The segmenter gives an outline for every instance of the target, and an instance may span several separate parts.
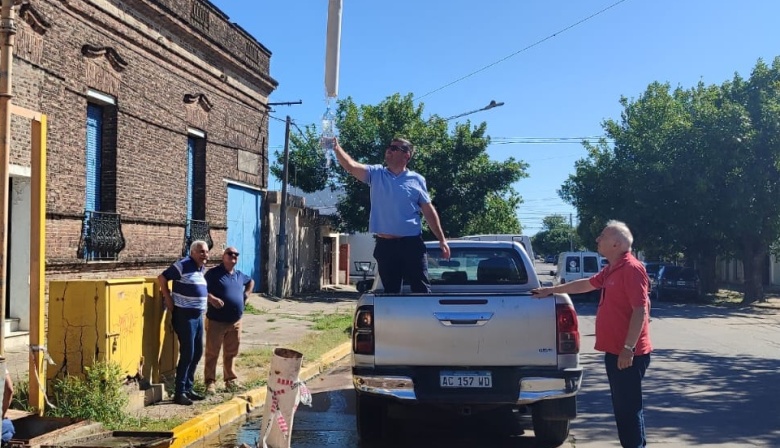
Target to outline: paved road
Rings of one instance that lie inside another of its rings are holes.
[[[646,414],[650,444],[674,447],[780,447],[780,309],[727,309],[703,305],[654,303],[650,330],[656,348],[645,380]],[[296,416],[292,445],[297,448],[330,446],[337,447],[360,447],[354,428],[354,394],[351,389],[348,359],[332,371],[310,382],[315,399],[313,408],[300,408]],[[579,417],[572,422],[570,439],[563,448],[597,448],[618,447],[601,355],[592,350],[596,303],[577,303],[582,335],[582,360],[587,370],[579,403]],[[425,423],[423,436],[418,438],[408,433],[401,434],[401,441],[387,446],[466,447],[533,447],[533,433],[529,431],[521,436],[485,439],[495,433],[484,421],[471,428],[458,424],[441,426]],[[250,420],[239,433],[239,440],[252,443],[257,436],[255,428],[260,424]]]
[[[655,349],[644,384],[649,441],[654,445],[661,443],[676,447],[694,446],[715,447],[780,447],[780,389],[780,311],[773,309],[727,310],[719,307],[654,303],[652,312],[651,333]],[[583,337],[583,361],[587,370],[579,405],[580,417],[573,423],[572,436],[578,448],[599,448],[619,445],[610,442],[615,436],[606,378],[601,362],[603,357],[592,350],[595,304],[579,304],[578,309]]]

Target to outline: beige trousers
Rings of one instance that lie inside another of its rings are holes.
[[[206,385],[216,381],[216,368],[220,350],[223,349],[223,380],[227,382],[236,379],[237,377],[234,371],[234,359],[238,355],[241,333],[241,320],[234,323],[227,323],[211,320],[206,317],[205,326],[206,339],[204,377]]]

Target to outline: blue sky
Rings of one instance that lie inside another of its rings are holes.
[[[480,0],[343,0],[339,98],[352,97],[357,104],[376,104],[393,93],[412,94],[425,105],[425,113],[447,117],[481,108],[493,100],[504,102],[504,106],[458,119],[487,122],[493,142],[487,152],[495,161],[513,157],[529,163],[529,177],[514,185],[525,201],[517,212],[526,234],[538,232],[543,217],[555,213],[576,216],[576,211],[558,197],[556,191],[574,170],[574,162],[586,154],[580,143],[529,143],[527,139],[601,136],[603,119],[620,117],[619,97],[638,97],[653,80],[688,88],[701,81],[707,84],[720,84],[738,72],[746,78],[759,57],[768,62],[780,54],[780,0]],[[288,114],[300,125],[318,123],[325,109],[324,66],[328,0],[210,0],[272,52],[271,74],[280,84],[269,100],[273,102],[303,100],[303,105],[276,108],[274,115],[282,119]],[[269,138],[272,151],[283,147],[284,124],[272,119]],[[270,189],[281,189],[281,182],[271,178]],[[498,144],[506,138],[526,143]]]

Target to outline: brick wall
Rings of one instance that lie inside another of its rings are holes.
[[[267,71],[270,52],[235,25],[209,3],[199,0],[78,0],[65,1],[33,0],[19,16],[13,83],[13,103],[48,115],[47,230],[46,253],[48,274],[55,276],[86,275],[121,277],[150,271],[157,272],[182,252],[185,220],[186,153],[189,127],[207,134],[206,159],[206,216],[216,248],[221,248],[226,239],[226,178],[263,188],[267,188],[267,119],[263,102],[277,86]],[[86,176],[85,159],[87,92],[91,89],[116,98],[116,123],[107,126],[116,142],[116,172],[115,205],[122,218],[126,246],[114,263],[88,263],[76,258],[85,203]],[[13,118],[11,163],[30,167],[29,121],[17,117]],[[205,31],[192,22],[193,1],[202,3],[209,10],[209,27]],[[262,165],[239,169],[239,152],[253,155]]]

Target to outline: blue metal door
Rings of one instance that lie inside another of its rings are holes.
[[[229,184],[227,191],[228,195],[227,208],[227,245],[236,247],[240,254],[237,268],[251,277],[255,282],[255,291],[259,291],[261,284],[260,259],[261,241],[261,208],[262,202],[260,192],[235,185]]]

